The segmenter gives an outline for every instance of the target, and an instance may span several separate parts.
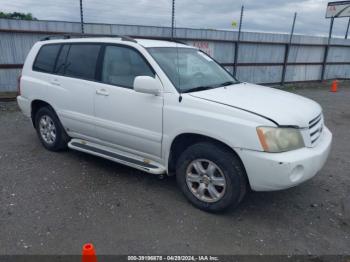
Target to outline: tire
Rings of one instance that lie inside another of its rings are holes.
[[[49,107],[41,107],[37,112],[35,116],[35,127],[39,138],[44,147],[50,151],[56,152],[67,148],[67,144],[69,141],[69,137],[66,133],[55,112]],[[47,123],[46,127],[44,123]]]
[[[176,177],[178,185],[181,189],[185,196],[195,207],[208,212],[217,212],[222,211],[230,207],[236,207],[245,196],[247,189],[247,180],[245,170],[237,156],[222,146],[213,143],[205,142],[201,142],[191,146],[184,151],[177,162],[176,169]]]

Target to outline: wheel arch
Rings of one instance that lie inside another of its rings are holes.
[[[176,136],[173,140],[171,144],[169,152],[168,165],[168,175],[174,175],[175,173],[176,165],[179,158],[182,152],[192,145],[201,142],[209,142],[224,148],[235,155],[240,162],[245,172],[248,183],[249,185],[249,181],[244,164],[240,157],[232,147],[221,141],[215,138],[208,136],[200,134],[194,133],[183,133]]]
[[[44,101],[39,99],[36,99],[31,102],[31,115],[32,123],[34,127],[35,128],[36,128],[35,123],[35,116],[39,109],[43,107],[47,107],[54,111],[55,113],[55,111],[52,106],[48,103]]]

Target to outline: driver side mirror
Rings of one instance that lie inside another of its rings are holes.
[[[148,76],[137,76],[134,81],[134,90],[137,92],[144,93],[148,94],[159,95],[162,89],[162,85],[159,80],[159,79]]]

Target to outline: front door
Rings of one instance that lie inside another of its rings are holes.
[[[98,138],[104,142],[112,144],[122,150],[155,160],[159,159],[161,154],[163,97],[135,92],[133,89],[133,83],[136,76],[148,76],[157,77],[152,69],[141,54],[135,49],[130,47],[118,45],[106,45],[104,49],[101,73],[101,83],[96,85],[95,106],[96,130]]]

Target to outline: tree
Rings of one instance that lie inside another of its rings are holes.
[[[30,13],[26,13],[14,12],[10,13],[0,12],[0,18],[14,19],[27,20],[38,20],[37,18],[33,17],[34,16]]]

